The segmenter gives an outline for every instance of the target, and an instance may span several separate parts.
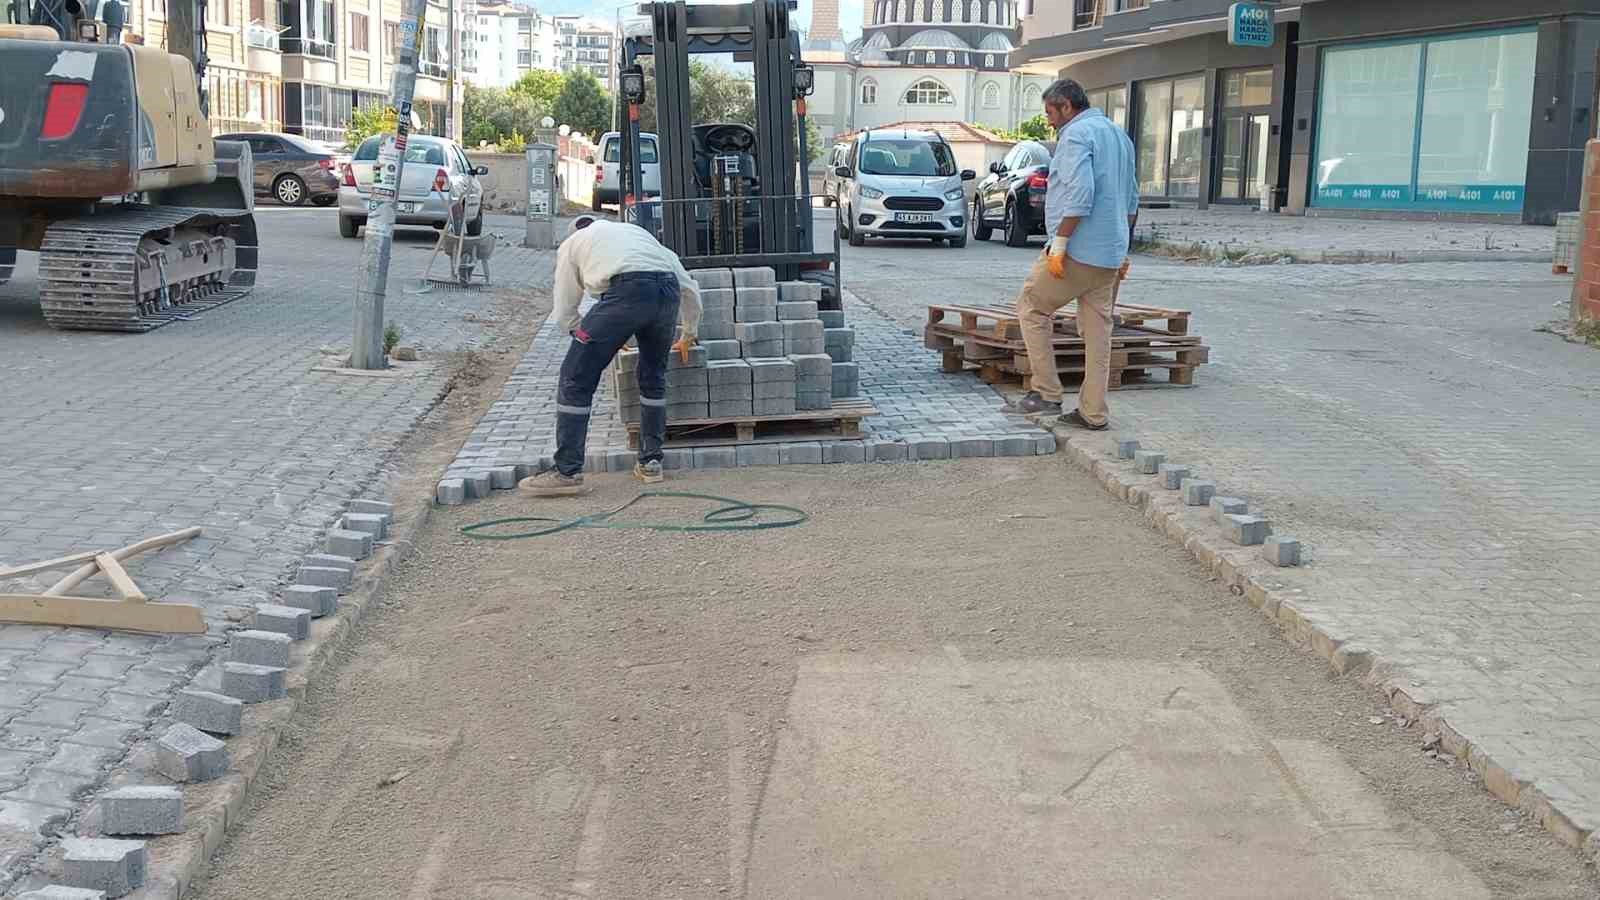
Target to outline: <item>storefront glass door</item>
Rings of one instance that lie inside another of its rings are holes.
[[[1272,89],[1272,69],[1263,69],[1226,72],[1222,80],[1223,107],[1221,117],[1221,144],[1217,158],[1217,181],[1213,199],[1220,203],[1259,203],[1266,184],[1268,143],[1270,132]]]

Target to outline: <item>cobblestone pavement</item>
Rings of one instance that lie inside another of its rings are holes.
[[[1210,253],[1224,249],[1236,253],[1287,254],[1303,262],[1350,261],[1347,257],[1381,257],[1386,261],[1417,262],[1446,259],[1512,259],[1550,263],[1554,252],[1555,228],[1514,224],[1485,224],[1277,215],[1216,206],[1204,212],[1192,209],[1146,209],[1140,213],[1140,238],[1159,242],[1172,251],[1198,246]]]
[[[1440,706],[1453,726],[1526,784],[1531,782],[1584,830],[1600,827],[1600,549],[1599,467],[1600,353],[1533,330],[1563,313],[1571,280],[1550,275],[1548,265],[1500,263],[1212,268],[1138,258],[1124,294],[1126,300],[1192,308],[1193,328],[1214,349],[1193,390],[1112,393],[1113,426],[1185,464],[1273,518],[1275,530],[1307,541],[1310,564],[1283,577],[1305,593],[1307,614],[1395,664],[1409,694]],[[1033,252],[992,244],[955,250],[873,244],[845,255],[852,290],[905,325],[921,323],[929,298],[958,296],[972,302],[1003,302],[1016,290]]]
[[[338,238],[333,210],[261,209],[263,281],[251,297],[141,336],[53,332],[37,312],[33,254],[25,254],[15,280],[0,290],[0,507],[0,565],[42,560],[89,549],[110,549],[194,524],[206,528],[202,538],[130,562],[130,572],[152,597],[189,600],[203,605],[211,635],[173,638],[120,635],[81,629],[0,625],[0,891],[20,873],[41,841],[65,823],[82,797],[208,657],[229,609],[265,599],[350,497],[379,487],[385,459],[445,391],[450,370],[442,355],[489,345],[494,291],[417,291],[433,232],[401,232],[391,270],[386,313],[432,360],[405,377],[356,377],[314,370],[328,361],[318,347],[349,342],[354,271],[362,243]],[[506,245],[493,259],[497,287],[514,289],[549,270],[549,256]],[[519,222],[491,222],[491,229],[518,240]],[[92,594],[105,588],[98,578],[78,590]]]
[[[847,321],[856,331],[854,358],[861,368],[861,395],[871,400],[880,414],[861,420],[866,440],[797,440],[760,449],[746,447],[734,454],[732,464],[820,463],[943,459],[955,456],[1021,456],[1055,452],[1055,436],[1020,417],[1001,413],[999,398],[992,388],[968,377],[946,375],[926,365],[920,331],[899,326],[867,305],[848,305]],[[448,481],[499,467],[517,467],[519,475],[549,467],[554,450],[556,384],[570,338],[560,332],[553,321],[546,321],[506,386],[504,394],[483,417],[445,476]],[[611,376],[608,372],[593,403],[586,472],[626,472],[632,469],[635,454],[628,450],[626,429],[617,415]],[[699,468],[728,465],[727,454],[669,448],[666,468]]]

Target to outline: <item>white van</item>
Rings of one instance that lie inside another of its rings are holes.
[[[622,140],[619,132],[608,132],[601,137],[598,160],[590,159],[596,166],[592,205],[593,211],[600,211],[603,204],[620,204],[620,171],[622,155]],[[661,190],[661,175],[656,134],[645,133],[640,135],[640,153],[645,197],[659,197]]]

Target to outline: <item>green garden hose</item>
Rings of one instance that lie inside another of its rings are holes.
[[[797,508],[780,504],[749,503],[715,495],[667,491],[645,491],[616,509],[564,520],[546,517],[509,517],[462,526],[461,532],[473,538],[492,540],[510,540],[546,536],[577,528],[636,529],[684,533],[754,531],[797,526],[809,520],[809,514]],[[670,498],[703,500],[726,504],[704,514],[699,524],[635,522],[614,522],[609,520],[648,498]],[[527,523],[542,523],[546,526],[530,531],[508,532],[490,531],[499,527]],[[788,518],[763,521],[755,520],[764,512],[788,513]]]

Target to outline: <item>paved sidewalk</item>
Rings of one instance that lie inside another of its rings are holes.
[[[1214,349],[1193,390],[1112,393],[1113,424],[1271,516],[1276,529],[1307,541],[1311,565],[1284,574],[1312,619],[1376,652],[1408,694],[1438,706],[1453,727],[1523,784],[1533,786],[1586,834],[1600,827],[1600,550],[1600,486],[1595,403],[1600,397],[1600,354],[1532,330],[1561,311],[1571,283],[1540,264],[1466,264],[1197,268],[1139,257],[1125,299],[1194,309],[1193,327]],[[929,291],[962,292],[981,302],[1015,291],[1028,253],[995,246],[985,262],[889,249],[851,257],[857,291],[905,324],[922,321]]]
[[[1148,248],[1169,255],[1241,260],[1253,265],[1287,260],[1304,263],[1495,261],[1552,262],[1556,229],[1542,226],[1296,216],[1214,206],[1205,212],[1192,209],[1145,209],[1140,212],[1138,235]]]
[[[405,340],[425,346],[425,361],[406,376],[362,377],[317,370],[335,359],[318,348],[350,341],[353,277],[362,242],[339,239],[332,210],[262,209],[263,281],[251,297],[144,335],[56,332],[45,327],[35,304],[34,256],[27,254],[15,280],[0,291],[0,511],[0,565],[41,560],[91,549],[110,549],[194,524],[206,528],[202,538],[131,562],[130,572],[152,597],[200,603],[212,629],[206,636],[169,638],[26,626],[0,626],[0,891],[25,869],[36,848],[59,829],[175,692],[208,660],[231,611],[267,600],[351,496],[380,493],[389,456],[445,391],[452,368],[446,354],[492,346],[495,306],[547,273],[551,256],[504,245],[494,258],[495,290],[418,292],[416,281],[432,245],[432,232],[403,232],[395,247],[385,317],[403,327]],[[492,222],[490,229],[520,239],[511,222]],[[107,587],[97,578],[79,589],[91,595]]]

